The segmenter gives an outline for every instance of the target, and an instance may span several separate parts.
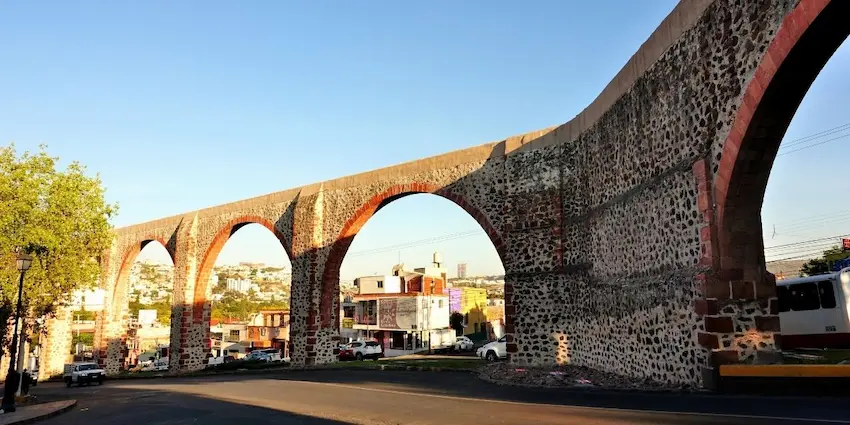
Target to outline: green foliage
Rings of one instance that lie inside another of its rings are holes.
[[[822,258],[813,259],[803,265],[800,271],[801,275],[806,276],[812,276],[820,274],[828,273],[830,269],[829,265],[826,260]]]
[[[259,300],[252,290],[247,294],[231,291],[225,291],[221,300],[213,303],[212,307],[211,318],[218,320],[224,320],[228,319],[232,320],[243,321],[249,320],[252,316],[261,310],[285,310],[289,308],[288,303],[274,300],[268,301]]]
[[[95,286],[100,273],[99,256],[110,247],[112,235],[109,219],[117,212],[117,205],[106,203],[102,184],[98,176],[87,176],[85,167],[75,161],[62,170],[57,169],[57,158],[48,155],[43,145],[37,153],[26,152],[18,156],[13,145],[0,148],[0,309],[15,305],[19,275],[15,263],[15,249],[20,248],[32,254],[35,259],[25,277],[24,298],[25,309],[37,317],[52,313],[57,303],[70,301],[66,298],[78,288]],[[0,324],[0,338],[5,337],[6,327]]]
[[[170,325],[171,321],[171,302],[170,297],[167,299],[158,301],[151,304],[142,304],[138,296],[129,302],[129,312],[131,316],[138,316],[139,310],[156,310],[157,314],[157,321],[164,325]]]
[[[227,280],[230,276],[226,273],[222,272],[217,273],[218,279],[216,286],[212,290],[212,294],[222,294],[226,291],[227,285]]]
[[[455,312],[450,315],[450,327],[455,330],[458,335],[462,335],[464,330],[464,315],[458,312]]]
[[[835,246],[823,252],[822,258],[812,259],[803,265],[800,271],[801,275],[806,276],[812,276],[820,274],[828,273],[832,270],[832,265],[837,261],[850,257],[850,251],[844,251],[840,246]]]
[[[83,321],[92,321],[96,320],[96,313],[91,311],[81,310],[73,312],[73,319]]]
[[[75,353],[76,346],[79,342],[88,346],[92,346],[94,342],[94,333],[74,333],[72,339],[71,349],[70,353],[73,354]]]

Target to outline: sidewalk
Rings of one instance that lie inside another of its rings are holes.
[[[0,425],[19,425],[32,423],[41,420],[52,417],[65,412],[71,409],[77,404],[77,400],[67,400],[63,401],[52,402],[18,407],[15,412],[9,413],[4,413],[0,414]]]

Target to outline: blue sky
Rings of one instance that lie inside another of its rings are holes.
[[[602,89],[674,6],[675,0],[645,2],[507,1],[343,2],[328,0],[302,3],[262,1],[239,4],[224,1],[22,2],[4,4],[0,13],[0,39],[4,40],[0,85],[0,141],[31,151],[41,142],[64,160],[79,160],[103,178],[110,200],[121,203],[117,226],[136,223],[458,149],[565,122],[583,109]],[[835,196],[847,154],[848,138],[790,154],[777,161],[764,206],[765,226],[782,225],[803,235],[767,237],[770,245],[850,232],[830,222],[802,230],[814,215],[834,214],[842,225],[840,211],[850,211],[850,201]],[[373,253],[377,248],[477,230],[477,225],[463,210],[436,196],[415,195],[393,203],[367,223],[350,248],[352,255],[343,264],[343,278],[386,270],[399,258],[399,251]],[[849,121],[850,49],[842,48],[818,79],[789,131],[789,138],[805,136]],[[411,265],[428,262],[432,251],[440,250],[449,267],[467,261],[470,274],[499,273],[502,269],[494,249],[483,234],[403,248],[400,258]],[[256,261],[289,263],[272,235],[258,226],[241,229],[224,248],[218,262]],[[142,256],[162,259],[152,246]]]

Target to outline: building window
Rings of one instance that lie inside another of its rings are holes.
[[[266,328],[264,327],[263,326],[260,330],[260,335],[262,336],[266,336]]]
[[[383,287],[383,282],[384,281],[380,280],[378,281],[377,282],[377,287],[379,288],[383,288],[384,286]]]
[[[229,339],[232,341],[238,341],[240,337],[240,333],[239,330],[230,330],[229,333]]]
[[[438,303],[438,308],[443,308],[443,300],[439,300]]]

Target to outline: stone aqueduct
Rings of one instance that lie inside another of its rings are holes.
[[[222,246],[235,230],[248,223],[260,223],[273,231],[289,254],[293,269],[291,337],[294,363],[313,364],[332,362],[339,329],[338,304],[339,267],[353,238],[375,211],[395,199],[414,193],[433,193],[453,201],[472,215],[491,237],[506,270],[506,327],[510,360],[518,364],[547,364],[568,362],[628,375],[699,386],[706,369],[722,363],[751,361],[774,350],[781,343],[773,277],[765,270],[760,213],[767,177],[784,131],[811,82],[850,31],[850,2],[842,0],[684,0],[670,14],[591,105],[567,124],[443,155],[119,229],[111,250],[102,258],[104,287],[109,295],[96,337],[109,372],[120,364],[128,268],[148,241],[161,241],[175,263],[170,366],[172,373],[202,368],[209,349],[208,275]],[[49,337],[43,376],[61,366],[62,343]],[[67,314],[52,319],[48,331],[56,335],[66,330]]]

